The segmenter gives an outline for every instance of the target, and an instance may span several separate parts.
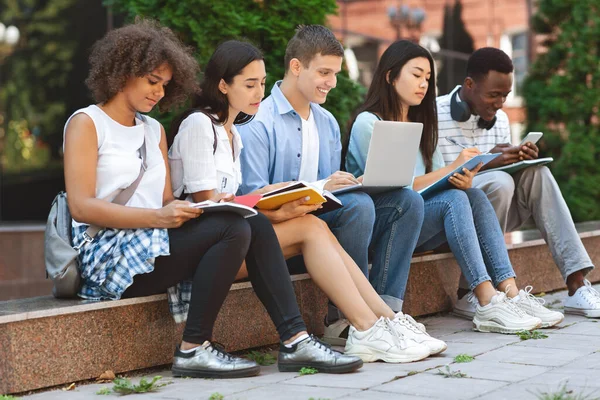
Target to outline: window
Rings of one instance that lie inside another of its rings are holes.
[[[528,52],[528,35],[526,31],[521,30],[514,33],[503,35],[501,39],[500,48],[511,57],[514,67],[514,76],[512,93],[509,97],[508,101],[513,104],[522,102],[521,95],[522,97],[523,84],[527,73],[528,65],[527,50]]]

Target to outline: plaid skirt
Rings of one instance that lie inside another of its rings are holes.
[[[79,250],[79,263],[82,280],[82,286],[79,293],[79,297],[91,300],[117,300],[133,282],[135,275],[150,273],[154,270],[154,261],[156,257],[169,255],[169,238],[167,229],[107,229],[100,230],[92,242],[83,244]],[[171,312],[176,322],[182,322],[186,320],[191,294],[191,282],[183,282],[179,285],[168,289],[168,296]],[[72,226],[72,243],[74,247],[81,245],[87,225]]]

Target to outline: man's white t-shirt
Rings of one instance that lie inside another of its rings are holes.
[[[319,140],[318,131],[312,111],[307,120],[301,118],[302,124],[302,146],[301,163],[299,175],[299,180],[310,182],[316,182],[318,177],[319,157]]]

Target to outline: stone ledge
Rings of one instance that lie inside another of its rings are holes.
[[[143,298],[106,302],[73,301],[69,306],[59,300],[44,298],[0,302],[0,358],[0,393],[15,393],[97,377],[108,368],[118,373],[170,363],[174,347],[181,337],[183,327],[175,325],[169,313],[165,294]],[[272,323],[263,307],[254,294],[249,281],[234,284],[217,319],[214,334],[215,339],[223,343],[228,350],[238,350],[276,343],[278,338]],[[405,311],[416,316],[449,310],[454,300],[460,270],[451,254],[433,254],[414,257],[405,300]],[[555,290],[565,287],[562,279],[543,240],[530,238],[527,242],[509,244],[509,254],[517,272],[519,285],[532,284],[537,292]],[[327,300],[306,274],[292,276],[298,302],[309,331],[318,335],[323,334],[323,321]],[[582,232],[582,239],[594,263],[600,266],[600,230]],[[589,274],[593,282],[600,282],[600,267]]]

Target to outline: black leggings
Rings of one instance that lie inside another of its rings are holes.
[[[306,328],[298,308],[292,284],[282,252],[270,221],[262,214],[246,219],[232,213],[217,213],[203,215],[196,219],[189,221],[179,228],[169,230],[170,256],[156,258],[154,271],[148,274],[136,275],[133,283],[124,293],[122,298],[145,296],[162,293],[168,288],[184,280],[193,280],[192,293],[186,326],[183,335],[183,341],[199,344],[212,339],[213,328],[219,311],[245,258],[251,283],[258,297],[267,310],[283,342]]]

